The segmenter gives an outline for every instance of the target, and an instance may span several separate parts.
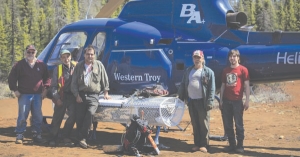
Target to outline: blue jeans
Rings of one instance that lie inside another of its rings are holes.
[[[15,131],[17,134],[21,134],[25,132],[26,130],[27,123],[26,121],[28,117],[29,113],[30,109],[31,110],[32,118],[32,124],[31,128],[32,132],[39,134],[41,133],[41,129],[42,119],[43,118],[42,113],[41,107],[42,103],[42,98],[41,94],[21,94],[19,98],[18,99],[19,110],[18,113],[17,126],[15,130]]]
[[[244,133],[243,114],[244,110],[243,101],[241,100],[237,100],[233,101],[229,100],[223,100],[222,110],[225,132],[228,136],[229,143],[235,144],[235,135],[233,125],[233,119],[235,123],[236,135],[237,142],[238,141],[243,141],[244,139]]]

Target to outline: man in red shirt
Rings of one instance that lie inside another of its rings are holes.
[[[25,53],[25,58],[19,61],[13,66],[8,78],[9,87],[11,91],[13,91],[18,100],[19,109],[18,112],[17,126],[15,130],[17,135],[15,144],[23,144],[23,134],[26,130],[27,120],[29,113],[31,110],[32,120],[32,125],[33,141],[38,143],[42,143],[46,142],[41,136],[42,129],[41,131],[42,117],[42,99],[46,97],[47,89],[50,85],[50,79],[48,75],[47,65],[42,62],[36,58],[37,51],[33,45],[27,45]]]
[[[222,84],[220,94],[221,101],[219,107],[222,111],[224,124],[225,132],[228,136],[229,146],[223,150],[227,152],[235,151],[243,154],[244,150],[243,144],[244,138],[243,112],[249,108],[249,97],[250,93],[249,80],[249,76],[247,68],[239,64],[240,62],[240,54],[238,50],[233,49],[229,52],[228,57],[229,61],[231,65],[223,70],[222,77]],[[236,145],[235,135],[233,127],[233,121],[234,119],[236,130],[236,135],[237,143]],[[243,94],[244,90],[246,94],[246,99],[243,104]]]

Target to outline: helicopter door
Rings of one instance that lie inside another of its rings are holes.
[[[172,69],[172,64],[170,60],[166,56],[162,49],[141,49],[139,50],[113,50],[110,55],[108,62],[107,72],[110,82],[110,92],[115,93],[122,94],[126,94],[130,93],[136,89],[142,89],[146,87],[151,87],[157,84],[161,85],[166,89],[168,89],[167,82],[170,78]]]

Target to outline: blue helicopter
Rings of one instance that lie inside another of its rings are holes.
[[[204,52],[206,65],[215,72],[217,90],[221,85],[221,75],[222,71],[228,64],[227,54],[232,49],[239,49],[241,56],[241,64],[248,68],[250,76],[250,80],[251,84],[266,82],[293,80],[300,78],[300,32],[284,32],[280,31],[270,32],[254,32],[246,26],[247,20],[247,15],[242,12],[235,12],[227,0],[134,0],[127,3],[117,18],[98,18],[82,20],[69,24],[62,28],[41,53],[37,58],[47,63],[50,72],[60,62],[59,53],[61,49],[68,49],[72,54],[73,60],[79,61],[83,60],[83,49],[89,45],[93,45],[96,49],[97,59],[103,63],[106,69],[110,82],[110,94],[128,94],[135,90],[159,85],[169,92],[170,95],[175,94],[181,81],[185,69],[193,64],[191,55],[194,50],[201,50]]]
[[[73,60],[79,61],[83,60],[83,49],[92,43],[97,50],[97,59],[101,61],[106,68],[110,82],[110,93],[117,94],[127,94],[136,89],[140,89],[158,84],[162,85],[171,94],[175,94],[185,69],[193,64],[191,55],[193,51],[199,49],[204,51],[206,64],[209,67],[215,72],[217,89],[221,84],[220,78],[222,70],[228,63],[227,55],[230,49],[238,49],[241,54],[241,64],[247,67],[250,73],[251,83],[292,80],[300,78],[300,33],[294,32],[284,32],[280,31],[270,32],[254,32],[249,30],[244,26],[247,22],[247,17],[245,13],[241,12],[235,12],[227,0],[135,0],[127,3],[117,18],[99,18],[83,20],[69,24],[62,28],[41,53],[37,58],[43,61],[48,65],[50,71],[60,62],[59,57],[59,53],[61,49],[67,49],[71,51]]]

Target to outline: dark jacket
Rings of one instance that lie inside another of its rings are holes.
[[[13,66],[8,78],[9,87],[11,91],[15,91],[17,90],[22,94],[41,94],[43,90],[43,88],[48,88],[50,85],[51,80],[50,80],[47,67],[42,61],[38,60],[36,62],[33,68],[31,68],[29,64],[26,60],[27,59],[23,59],[19,61]]]
[[[73,72],[76,65],[75,64],[71,62],[71,66],[69,69],[66,65],[62,64],[62,75],[64,82],[64,86],[62,87],[63,91],[63,92],[67,93],[71,93],[71,88],[72,72]],[[51,81],[51,91],[53,95],[53,98],[56,100],[60,99],[60,95],[58,89],[58,80],[59,82],[58,73],[58,67],[60,66],[57,66],[53,71],[53,73]]]
[[[203,92],[202,90],[204,100],[204,104],[207,110],[212,108],[215,92],[215,81],[214,72],[209,68],[205,66],[204,65],[201,75],[202,82],[202,86]],[[187,103],[189,101],[188,90],[189,79],[189,75],[191,71],[194,66],[190,66],[192,67],[187,68],[184,73],[183,78],[181,82],[180,87],[178,91],[178,95],[181,100]],[[209,108],[206,107],[209,106]]]

